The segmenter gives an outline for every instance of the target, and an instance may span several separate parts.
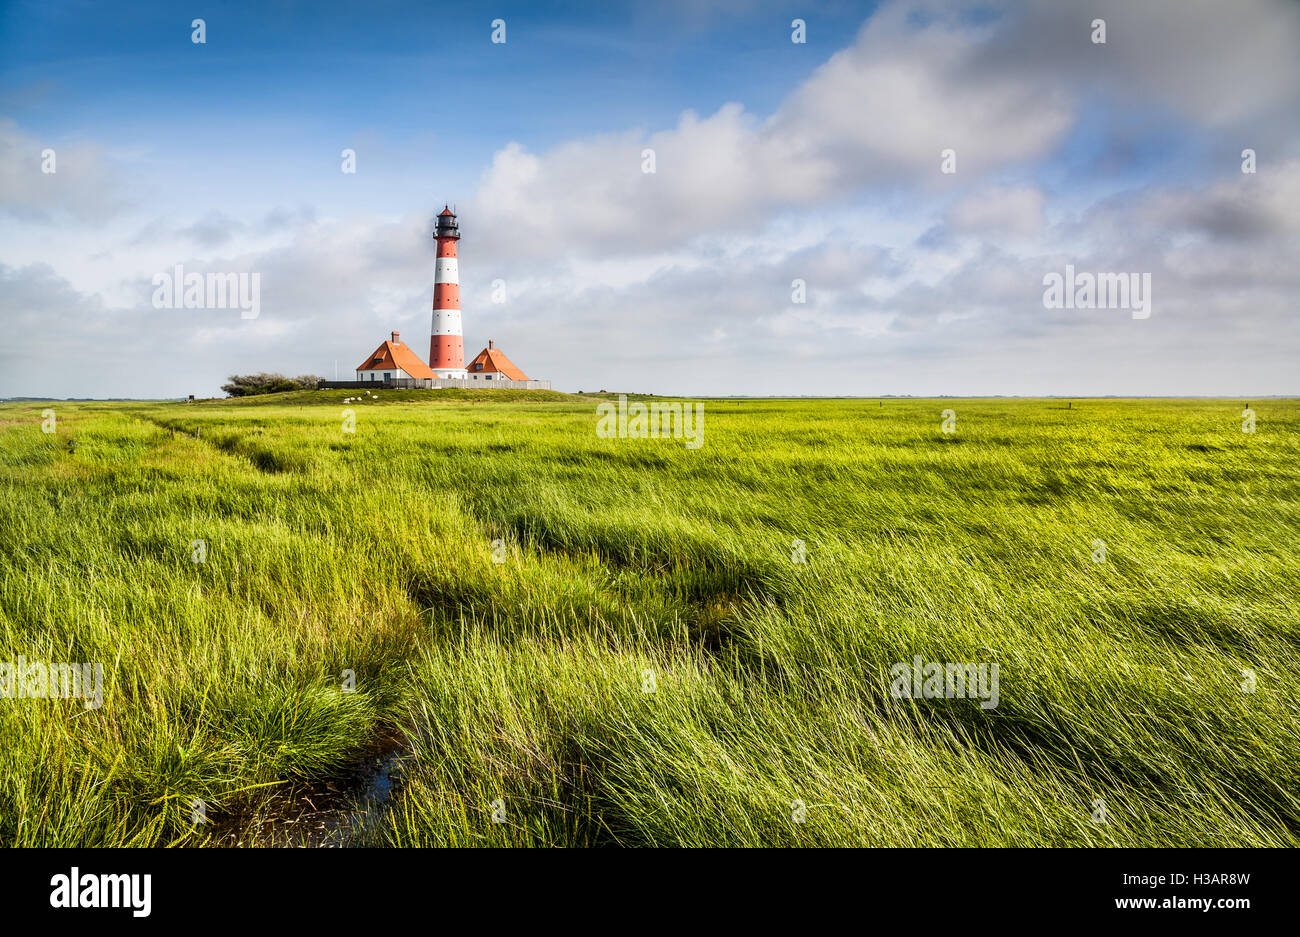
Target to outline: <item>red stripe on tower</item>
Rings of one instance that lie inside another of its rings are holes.
[[[429,365],[439,378],[466,378],[459,294],[457,244],[460,237],[456,216],[447,206],[438,216],[434,235],[437,247]]]

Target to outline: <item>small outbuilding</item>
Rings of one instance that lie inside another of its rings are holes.
[[[531,380],[500,350],[495,348],[493,341],[489,340],[488,345],[467,366],[467,377],[471,380],[489,381],[506,379],[514,381],[526,381]]]

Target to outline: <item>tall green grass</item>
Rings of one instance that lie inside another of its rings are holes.
[[[347,405],[335,390],[193,404],[56,404],[58,433],[41,433],[40,404],[0,406],[0,660],[104,661],[108,684],[102,709],[56,700],[0,700],[0,842],[17,845],[207,843],[211,828],[190,822],[195,797],[218,819],[335,772],[378,737],[400,730],[408,750],[402,784],[368,840],[396,845],[1296,845],[1300,839],[1300,684],[1298,402],[1257,402],[1258,432],[1242,433],[1239,401],[1170,401],[706,401],[705,446],[688,451],[680,440],[598,439],[595,400],[542,392],[391,392]],[[928,661],[999,663],[1000,704],[893,698],[889,667],[918,655]],[[940,410],[957,410],[957,433],[940,433]],[[206,541],[206,563],[191,561],[192,541]],[[343,432],[343,409],[355,410],[356,433]]]

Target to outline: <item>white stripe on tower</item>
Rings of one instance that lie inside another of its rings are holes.
[[[434,236],[437,242],[437,258],[435,264],[435,283],[431,329],[430,366],[439,378],[466,378],[464,356],[458,278],[457,242],[460,238],[456,216],[446,207],[438,217]]]
[[[448,283],[458,285],[458,259],[454,257],[440,257],[436,258],[435,273],[435,283]]]

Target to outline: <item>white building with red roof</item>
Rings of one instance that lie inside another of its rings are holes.
[[[469,364],[466,369],[468,380],[485,382],[505,380],[516,381],[527,381],[531,380],[500,349],[496,349],[492,340],[488,340],[488,345]]]
[[[384,342],[356,368],[356,380],[381,382],[402,379],[431,379],[437,377],[430,366],[405,344],[399,341],[399,332],[392,332],[390,340]]]

